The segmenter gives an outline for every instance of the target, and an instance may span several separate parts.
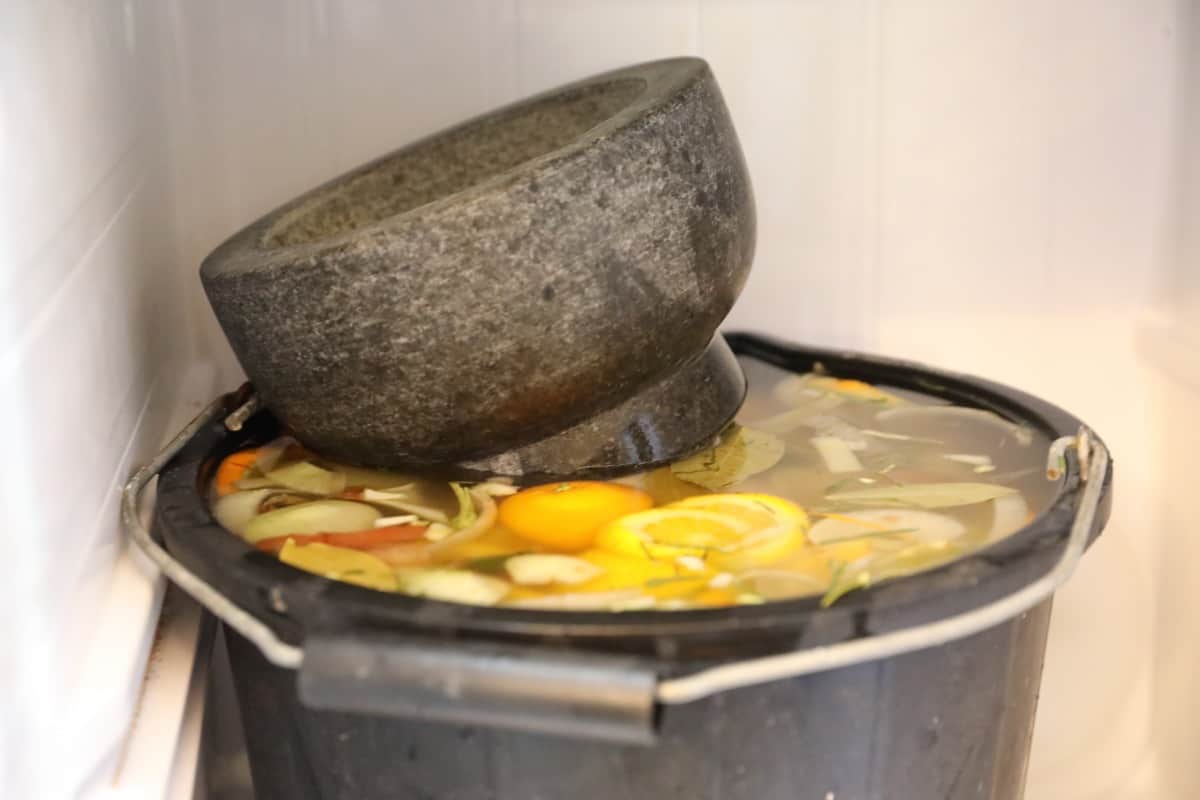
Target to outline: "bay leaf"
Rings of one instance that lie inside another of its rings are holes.
[[[734,424],[726,429],[715,446],[671,465],[671,471],[679,479],[712,491],[721,491],[770,468],[780,461],[785,451],[785,445],[779,438],[769,433]]]

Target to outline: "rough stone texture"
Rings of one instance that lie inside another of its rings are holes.
[[[736,357],[719,333],[700,357],[617,406],[601,412],[557,434],[479,461],[454,465],[453,472],[460,477],[507,476],[530,482],[545,482],[568,477],[606,477],[677,460],[712,442],[738,411],[746,395],[747,383]]]
[[[707,64],[695,58],[649,63],[588,79],[471,121],[377,160],[306,194],[236,234],[205,259],[200,272],[207,295],[234,350],[267,406],[306,443],[318,451],[368,464],[414,468],[480,459],[551,436],[629,399],[699,357],[742,288],[754,249],[754,210],[748,175],[727,110]],[[675,416],[678,409],[658,406],[654,392],[641,414]]]

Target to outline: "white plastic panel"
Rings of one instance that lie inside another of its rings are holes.
[[[1194,342],[1200,342],[1200,226],[1195,224],[1200,207],[1200,5],[1187,3],[1180,22],[1180,49],[1182,53],[1180,91],[1182,106],[1179,110],[1174,133],[1175,176],[1172,214],[1173,274],[1162,304],[1173,321],[1189,329],[1182,334]]]
[[[155,24],[140,0],[8,2],[0,35],[0,354],[0,411],[5,437],[0,479],[5,575],[0,582],[0,639],[0,796],[35,798],[72,797],[85,779],[119,748],[137,693],[160,590],[145,573],[122,561],[115,490],[131,464],[147,456],[181,376],[194,360],[189,327],[178,322],[184,288],[173,262],[168,190],[163,178],[164,151],[154,103],[158,58]]]

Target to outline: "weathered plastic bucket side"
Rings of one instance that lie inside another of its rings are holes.
[[[698,800],[715,796],[729,800],[919,800],[972,798],[1015,800],[1021,797],[1031,739],[1050,611],[1049,600],[1024,615],[969,638],[877,662],[727,692],[691,703],[663,708],[658,743],[648,748],[371,715],[318,711],[304,706],[297,694],[295,672],[268,664],[254,645],[227,630],[232,671],[241,707],[256,794],[262,800],[368,799],[401,797],[446,800],[610,800]]]

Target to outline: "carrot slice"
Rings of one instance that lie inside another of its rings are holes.
[[[284,535],[260,540],[254,544],[260,550],[275,553],[279,552],[288,539],[294,540],[297,545],[320,543],[353,549],[370,549],[383,546],[423,540],[427,527],[409,524],[403,524],[346,533],[321,533],[302,535]]]
[[[258,448],[253,448],[236,452],[226,457],[221,463],[216,473],[215,484],[218,495],[223,496],[238,490],[236,484],[256,462],[258,457]]]

